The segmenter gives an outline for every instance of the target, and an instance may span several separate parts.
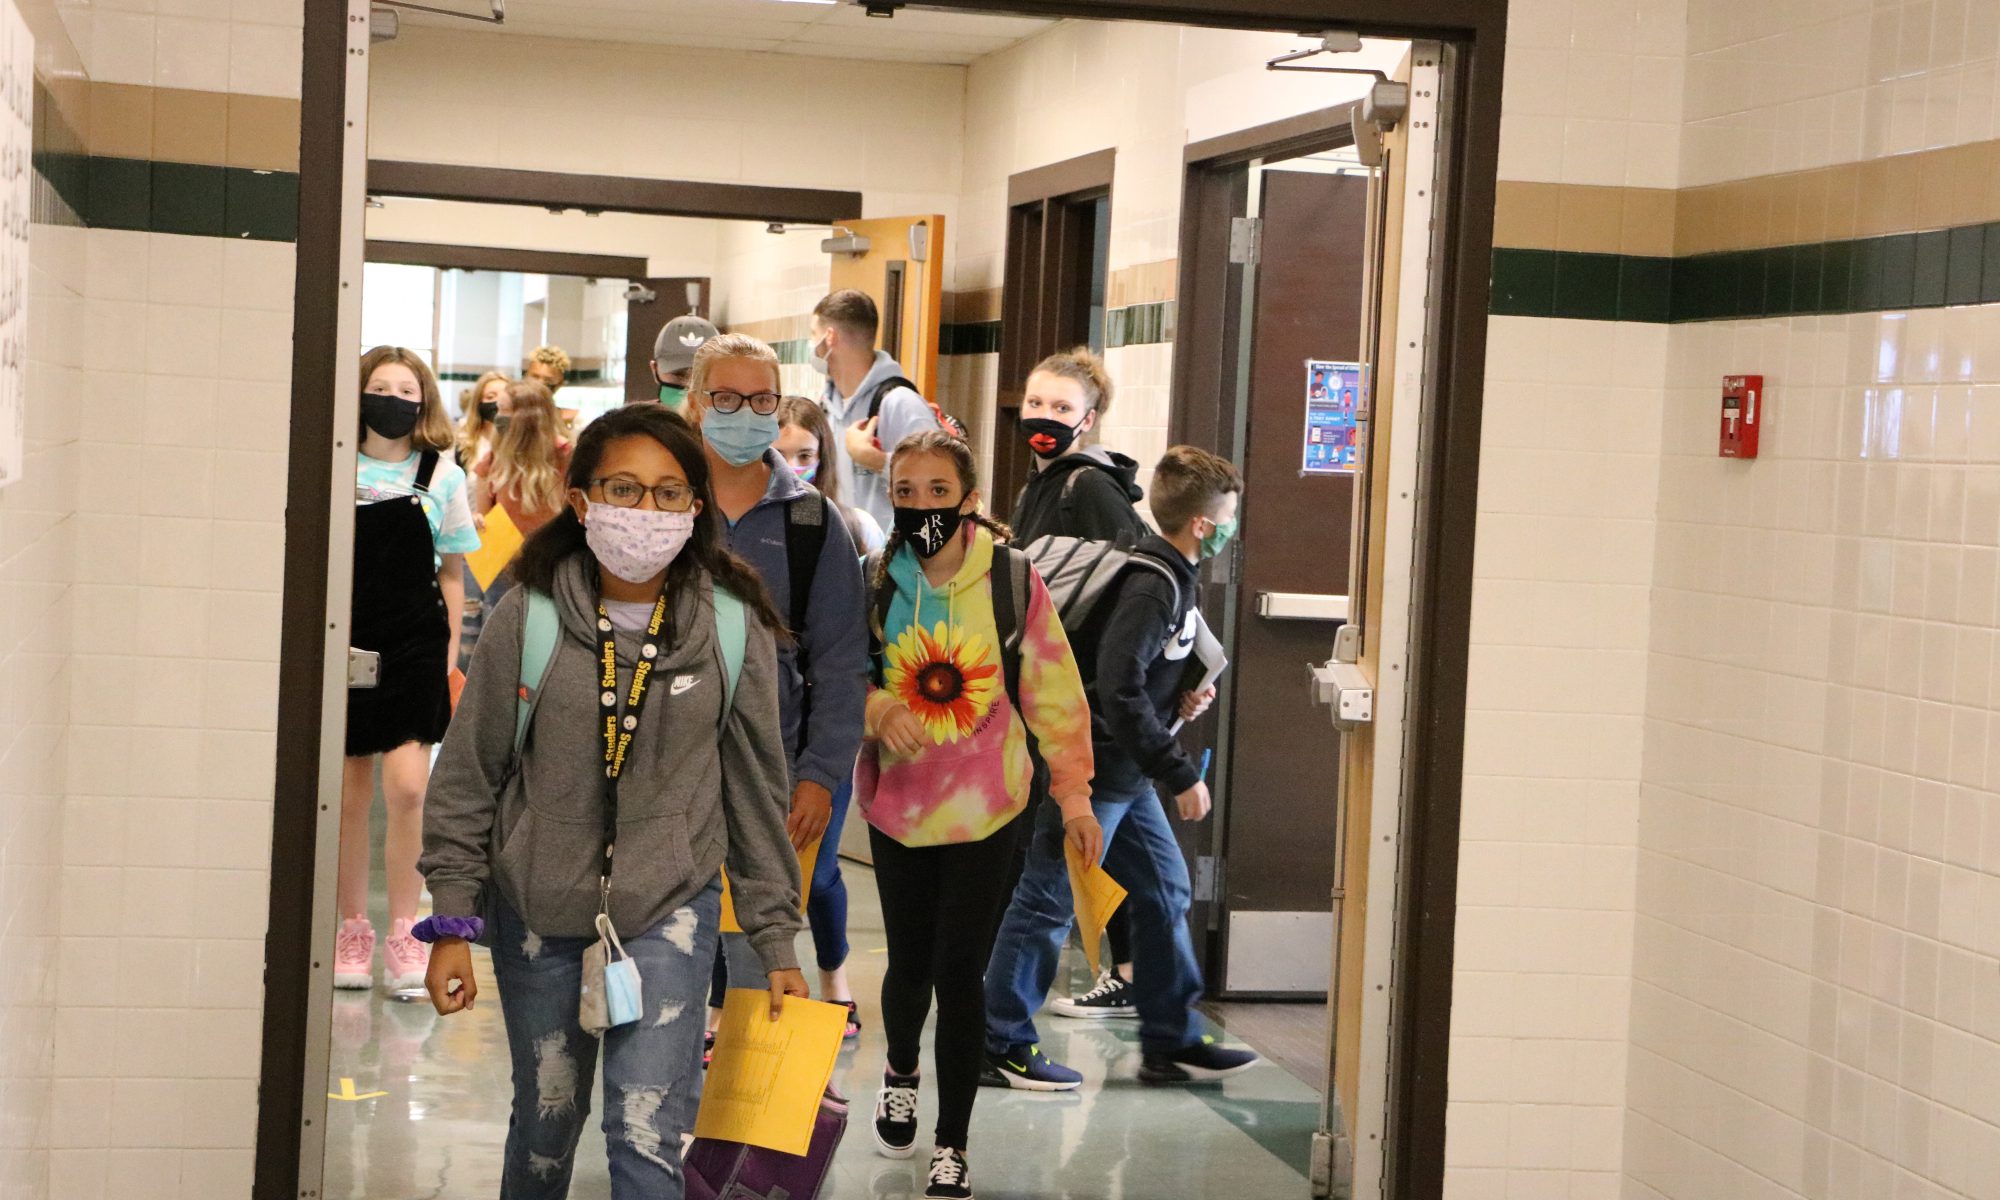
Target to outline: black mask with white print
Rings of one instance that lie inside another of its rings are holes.
[[[916,551],[921,558],[930,559],[946,547],[959,530],[966,515],[957,508],[929,508],[894,506],[894,525],[896,530]]]

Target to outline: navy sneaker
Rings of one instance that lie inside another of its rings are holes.
[[[1069,1091],[1079,1087],[1083,1078],[1080,1073],[1050,1059],[1041,1052],[1038,1045],[1024,1044],[1010,1047],[1005,1053],[987,1052],[986,1070],[982,1074],[981,1083],[987,1086],[1002,1086],[1014,1089],[1046,1092]]]
[[[885,1071],[884,1084],[878,1098],[874,1123],[874,1136],[881,1154],[894,1159],[908,1159],[914,1152],[917,1135],[917,1117],[919,1076],[901,1076]]]
[[[1100,977],[1095,987],[1081,996],[1055,999],[1050,1005],[1051,1011],[1065,1017],[1087,1019],[1120,1018],[1137,1019],[1136,999],[1133,986],[1114,971],[1107,970]]]
[[[1243,1072],[1257,1064],[1259,1057],[1253,1051],[1221,1047],[1213,1037],[1204,1035],[1198,1043],[1170,1052],[1144,1052],[1138,1076],[1141,1082],[1148,1084],[1176,1084],[1218,1079]]]

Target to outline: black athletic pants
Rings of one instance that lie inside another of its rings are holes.
[[[999,921],[1011,897],[1015,848],[1025,821],[1019,818],[981,842],[911,848],[870,827],[874,869],[883,911],[888,958],[880,999],[891,1072],[916,1075],[920,1065],[920,1036],[935,994],[939,1017],[933,1055],[939,1099],[936,1144],[964,1150],[985,1049],[984,977]]]

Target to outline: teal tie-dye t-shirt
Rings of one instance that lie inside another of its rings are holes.
[[[427,494],[423,495],[421,503],[430,525],[434,548],[434,569],[441,568],[443,554],[462,554],[478,549],[481,542],[467,498],[467,481],[463,469],[447,459],[441,459],[434,471]],[[418,494],[414,481],[422,455],[414,453],[401,462],[389,462],[358,454],[356,503],[365,504]]]

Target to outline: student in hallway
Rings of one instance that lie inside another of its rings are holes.
[[[726,523],[729,547],[757,570],[793,632],[794,642],[779,653],[781,720],[793,780],[788,831],[795,848],[803,849],[828,830],[835,792],[851,778],[860,738],[866,690],[867,632],[860,560],[839,509],[797,476],[773,446],[780,432],[778,356],[767,344],[742,334],[707,338],[691,363],[689,401],[698,419],[718,511]],[[731,978],[755,977],[755,964],[739,935],[724,935]],[[820,859],[838,857],[832,846],[821,845]]]
[[[546,389],[534,380],[512,382],[500,394],[500,411],[493,420],[497,432],[492,449],[473,466],[473,508],[482,521],[498,506],[524,537],[531,535],[559,514],[564,504],[564,479],[572,446],[563,432],[564,424]],[[510,570],[499,575],[484,595],[486,604],[497,605],[512,585]]]
[[[1102,838],[1090,804],[1091,748],[1083,684],[1050,596],[1024,555],[1004,545],[1008,531],[980,513],[975,465],[966,443],[938,429],[902,440],[890,464],[895,524],[885,550],[870,561],[873,687],[868,696],[865,744],[855,772],[855,795],[870,831],[888,947],[881,1001],[889,1055],[873,1125],[878,1148],[890,1158],[906,1158],[916,1150],[920,1036],[935,994],[938,1016],[934,1052],[938,1097],[936,1142],[923,1195],[932,1200],[965,1200],[973,1194],[967,1154],[969,1127],[983,1056],[985,1018],[982,981],[1011,872],[1015,842],[1033,794],[1029,739],[1037,741],[1051,776],[1048,822],[1094,861]]]
[[[455,462],[469,471],[489,453],[498,436],[496,421],[507,386],[511,381],[505,373],[495,370],[484,372],[471,387],[462,390],[460,400],[462,413],[455,437]],[[471,652],[483,627],[487,599],[469,567],[464,573],[461,633],[456,665],[462,670],[469,662]]]
[[[717,336],[718,331],[714,325],[698,315],[689,314],[675,318],[664,325],[656,336],[654,354],[651,365],[658,388],[658,401],[676,414],[686,418],[692,417],[688,404],[688,392],[695,355],[706,342]]]
[[[1020,410],[1020,424],[1036,464],[1016,503],[1011,523],[1023,547],[1044,536],[1064,536],[1111,542],[1127,547],[1136,545],[1149,531],[1134,504],[1144,497],[1136,482],[1137,461],[1094,444],[1093,436],[1109,412],[1114,388],[1101,359],[1084,346],[1046,358],[1029,373]],[[1083,995],[1056,999],[1051,1006],[1061,1015],[1083,1018],[1136,1017],[1130,983],[1132,972],[1128,912],[1121,906],[1106,927],[1113,962]]]
[[[449,678],[462,619],[464,555],[481,544],[468,503],[465,471],[445,457],[455,441],[435,378],[424,360],[406,348],[381,346],[363,355],[360,442],[358,450],[350,645],[379,655],[378,684],[348,689],[337,894],[339,919],[333,977],[337,988],[363,990],[373,986],[377,935],[368,913],[371,812],[378,760],[387,815],[384,852],[388,897],[385,986],[393,992],[421,989],[428,960],[426,948],[410,936],[423,886],[417,870],[430,747],[442,740],[451,717]]]
[[[567,1195],[601,1054],[605,1086],[602,1108],[613,1200],[681,1200],[682,1099],[697,1083],[702,1003],[718,934],[722,865],[727,862],[736,911],[762,964],[773,1017],[807,987],[794,958],[800,878],[785,828],[789,782],[781,725],[778,650],[783,621],[753,569],[726,550],[701,443],[686,423],[653,404],[612,410],[584,429],[569,470],[566,509],[529,540],[516,567],[520,584],[494,611],[430,784],[423,865],[435,908],[417,932],[435,943],[427,989],[439,1014],[469,1011],[480,994],[469,941],[489,945],[515,1083],[500,1189],[511,1200],[558,1200]],[[588,949],[614,934],[637,967],[641,1010],[630,1022],[587,1030],[580,992]],[[518,705],[530,646],[541,647],[524,741],[517,741]]]
[[[848,896],[838,851],[852,797],[852,770],[847,771],[834,791],[831,812],[808,891],[807,910],[820,976],[820,998],[849,1006],[851,1015],[846,1030],[847,1039],[858,1037],[861,1026],[846,968],[850,947],[847,935]],[[819,488],[830,508],[841,513],[857,546],[870,555],[882,548],[886,539],[882,531],[864,511],[841,504],[837,474],[827,460],[839,453],[823,411],[815,402],[801,396],[786,396],[779,407],[779,435],[774,447],[800,479]]]
[[[813,364],[829,381],[822,402],[831,425],[842,433],[844,453],[837,458],[838,488],[848,502],[865,510],[885,530],[892,522],[892,506],[888,491],[885,449],[895,447],[912,434],[941,428],[936,412],[904,377],[903,369],[888,352],[875,349],[880,319],[876,304],[867,294],[850,289],[832,292],[818,303],[809,320]]]
[[[1020,409],[1020,426],[1035,457],[1034,469],[1016,504],[1011,524],[1023,546],[1045,535],[1065,536],[1135,545],[1148,530],[1134,505],[1144,496],[1136,482],[1137,462],[1125,455],[1103,449],[1091,437],[1110,409],[1113,387],[1101,359],[1085,347],[1047,357],[1029,374]]]
[[[552,398],[561,390],[572,367],[570,357],[559,346],[545,345],[539,347],[532,352],[524,368],[523,377],[541,383],[549,392]]]
[[[1155,467],[1148,500],[1161,531],[1136,547],[1165,570],[1129,566],[1078,637],[1078,656],[1090,678],[1092,738],[1098,776],[1091,802],[1106,837],[1105,870],[1128,891],[1142,1057],[1139,1080],[1170,1085],[1245,1071],[1258,1060],[1253,1052],[1216,1045],[1196,1008],[1203,985],[1186,920],[1192,896],[1187,868],[1155,788],[1173,796],[1181,819],[1198,822],[1208,815],[1211,800],[1200,770],[1167,728],[1178,715],[1199,713],[1208,695],[1189,697],[1184,687],[1200,562],[1219,553],[1235,533],[1242,478],[1228,461],[1194,447],[1176,446]],[[1044,810],[1034,828],[1025,873],[1004,918],[986,978],[988,1068],[999,1083],[1034,1090],[1074,1090],[1082,1076],[1040,1054],[1034,1020],[1053,980],[1074,910],[1059,824]]]

